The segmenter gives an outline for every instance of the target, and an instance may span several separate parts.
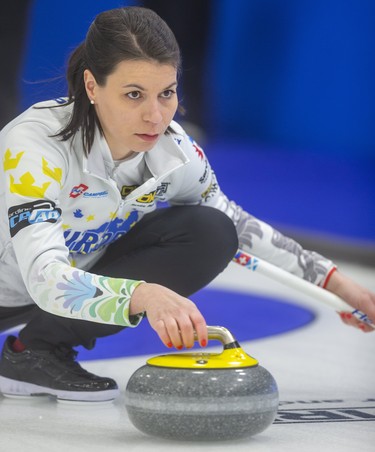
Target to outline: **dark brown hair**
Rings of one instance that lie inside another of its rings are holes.
[[[87,155],[90,151],[94,140],[96,126],[102,133],[102,129],[96,114],[95,108],[91,105],[86,93],[83,74],[86,69],[90,70],[100,86],[104,86],[108,77],[122,60],[146,60],[171,65],[180,71],[181,61],[180,50],[174,35],[168,26],[156,13],[149,9],[141,7],[124,7],[103,12],[98,15],[90,26],[85,39],[73,52],[70,57],[67,70],[68,96],[67,102],[59,107],[73,104],[73,111],[67,124],[56,136],[65,141],[71,138],[81,129],[83,146]]]

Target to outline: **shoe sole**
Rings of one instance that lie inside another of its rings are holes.
[[[52,396],[56,397],[58,401],[71,402],[101,402],[112,401],[119,396],[119,390],[115,389],[102,391],[70,391],[48,388],[29,383],[11,379],[1,376],[0,377],[0,391],[5,397],[18,398],[25,398],[35,396]]]

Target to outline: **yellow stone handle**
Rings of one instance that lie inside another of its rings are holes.
[[[229,330],[220,326],[208,326],[208,338],[211,340],[217,340],[221,342],[223,346],[223,350],[220,354],[214,353],[206,353],[202,351],[191,353],[183,353],[163,355],[151,358],[146,363],[152,366],[176,368],[195,369],[220,369],[252,367],[258,365],[258,361],[245,353]],[[199,340],[195,334],[195,341]]]

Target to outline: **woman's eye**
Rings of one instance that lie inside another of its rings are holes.
[[[131,99],[139,99],[141,97],[141,93],[138,91],[131,91],[133,92],[127,93],[127,96]]]
[[[175,93],[175,91],[171,90],[166,90],[160,95],[164,98],[171,98]]]

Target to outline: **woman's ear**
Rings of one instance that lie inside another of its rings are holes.
[[[95,101],[96,90],[97,84],[95,78],[89,69],[86,69],[83,74],[84,78],[84,82],[87,95],[91,103],[94,103]]]

